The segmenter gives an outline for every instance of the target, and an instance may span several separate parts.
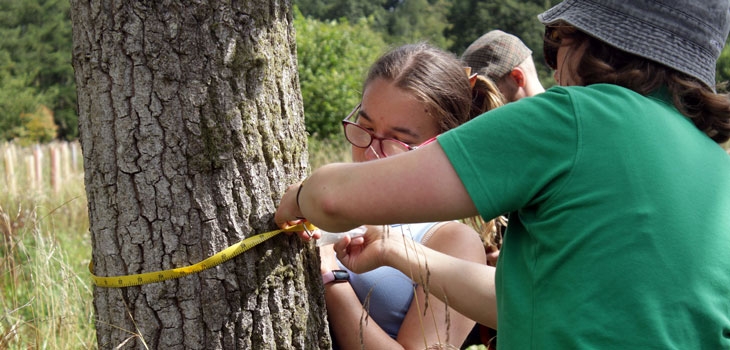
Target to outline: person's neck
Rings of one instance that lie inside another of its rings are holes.
[[[537,95],[545,91],[545,90],[540,81],[539,80],[535,81],[536,77],[535,79],[530,79],[527,83],[524,88],[525,92],[528,97]]]

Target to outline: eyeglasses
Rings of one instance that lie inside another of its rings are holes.
[[[556,27],[546,26],[543,41],[543,54],[546,64],[553,70],[557,69],[557,57],[558,49],[561,43],[561,39],[558,32],[556,31]]]
[[[360,102],[342,121],[345,137],[353,146],[364,149],[370,147],[375,139],[380,142],[380,147],[384,156],[391,156],[413,150],[432,142],[436,139],[436,135],[417,146],[411,146],[398,140],[391,138],[382,138],[375,135],[370,131],[364,128],[355,122],[348,121],[354,116],[356,120],[361,106]]]

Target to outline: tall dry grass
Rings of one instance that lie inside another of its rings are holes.
[[[2,235],[0,247],[0,304],[2,308],[0,319],[0,349],[82,349],[95,347],[91,285],[86,267],[91,253],[88,220],[80,151],[77,144],[61,143],[41,146],[21,147],[6,143],[0,145],[0,229]]]

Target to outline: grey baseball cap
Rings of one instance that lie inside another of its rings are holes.
[[[499,30],[493,30],[484,34],[470,45],[464,52],[461,58],[464,63],[472,68],[474,72],[487,76],[493,81],[497,81],[531,55],[532,51],[517,37]]]
[[[724,0],[600,0],[566,0],[543,13],[537,17],[545,26],[560,21],[564,21],[585,33],[619,49],[668,66],[698,79],[714,91],[716,64],[727,38],[730,27],[730,0]]]

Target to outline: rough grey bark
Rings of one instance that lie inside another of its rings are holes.
[[[177,1],[72,0],[73,60],[78,91],[80,137],[85,163],[85,183],[87,192],[95,274],[105,277],[155,271],[194,264],[247,237],[274,229],[271,217],[286,185],[305,176],[307,157],[302,104],[298,81],[291,1],[254,0],[250,1],[220,0]],[[330,348],[316,251],[293,236],[279,235],[230,261],[201,273],[168,281],[118,289],[95,287],[94,300],[99,348],[204,349],[313,349]]]

